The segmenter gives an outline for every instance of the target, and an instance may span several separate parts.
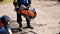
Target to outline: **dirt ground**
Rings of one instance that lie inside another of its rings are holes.
[[[21,29],[24,31],[12,33],[15,34],[58,34],[60,31],[60,5],[58,5],[56,1],[36,1],[38,0],[34,1],[32,0],[32,4],[31,7],[35,8],[37,12],[37,17],[35,19],[31,20],[31,25],[35,28],[33,29],[27,29],[29,28],[25,29]],[[12,3],[8,3],[6,4],[1,4],[0,7],[0,16],[5,15],[7,15],[11,18],[10,25],[11,28],[17,28],[18,27],[18,23],[16,21],[16,12],[14,12],[14,7]],[[26,25],[26,22],[24,17],[22,15],[23,21],[23,27],[27,26]]]

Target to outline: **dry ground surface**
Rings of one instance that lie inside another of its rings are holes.
[[[21,29],[24,31],[18,32],[12,33],[15,34],[58,34],[60,31],[60,6],[59,4],[58,6],[56,1],[38,1],[40,0],[36,1],[38,0],[34,1],[32,0],[32,4],[31,7],[35,8],[37,12],[37,17],[35,19],[31,20],[31,25],[35,28],[33,29]],[[12,3],[8,3],[6,4],[1,4],[0,7],[0,16],[5,15],[7,15],[11,18],[10,25],[11,28],[17,28],[18,26],[18,25],[16,21],[16,13],[14,11],[14,7]],[[23,27],[27,26],[26,25],[26,22],[24,17],[22,15],[23,21]]]
[[[14,1],[12,0],[2,0],[4,1],[0,1],[0,4],[3,4],[8,3]]]

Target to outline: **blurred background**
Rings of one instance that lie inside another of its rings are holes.
[[[12,2],[12,0],[0,0],[0,4],[2,4]]]

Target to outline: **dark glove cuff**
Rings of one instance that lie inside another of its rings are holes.
[[[17,2],[13,2],[13,4],[16,8],[17,4],[18,6]]]

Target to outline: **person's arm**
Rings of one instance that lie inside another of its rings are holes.
[[[17,0],[13,0],[13,2],[17,2]]]
[[[13,0],[13,4],[16,8],[17,4],[17,0]]]
[[[8,34],[12,34],[11,29],[10,29],[6,32],[8,32]]]
[[[6,29],[8,34],[12,34],[11,28],[7,25],[5,28]]]
[[[28,0],[29,7],[31,4],[31,0]]]

